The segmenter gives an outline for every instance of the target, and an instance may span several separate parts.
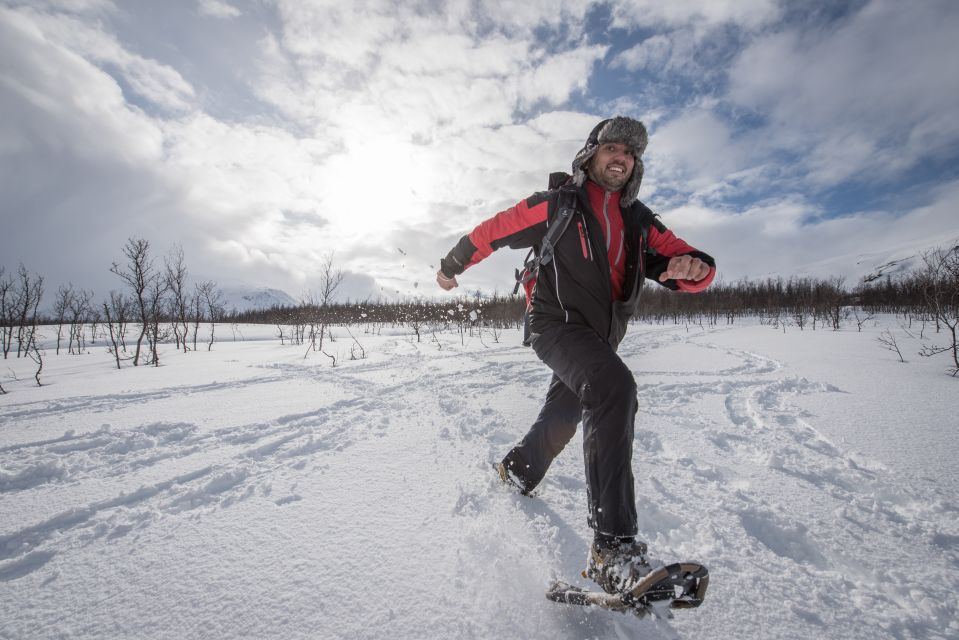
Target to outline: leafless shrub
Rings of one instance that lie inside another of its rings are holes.
[[[954,365],[947,371],[954,376],[959,375],[959,341],[957,341],[957,329],[959,329],[959,245],[947,250],[940,248],[926,252],[923,256],[924,267],[921,275],[924,283],[923,292],[928,309],[937,325],[937,333],[943,326],[947,331],[947,343],[943,345],[926,345],[919,354],[928,357],[944,353],[950,353]]]
[[[108,348],[109,353],[114,356],[116,367],[121,369],[121,362],[132,358],[126,356],[126,347],[124,341],[128,319],[130,312],[130,303],[122,294],[111,290],[109,301],[102,302],[102,307],[110,341]]]
[[[92,308],[91,304],[94,295],[93,291],[81,290],[74,291],[68,302],[69,320],[69,334],[68,353],[73,354],[81,354],[85,348],[85,327],[90,322],[92,315]]]
[[[169,313],[171,317],[172,328],[177,349],[183,349],[184,353],[188,351],[189,315],[191,306],[187,286],[187,270],[183,251],[181,246],[176,244],[164,260],[164,275],[166,287],[170,294],[169,303]]]
[[[857,308],[853,308],[853,314],[857,327],[857,332],[861,332],[864,324],[875,317],[872,313],[867,313]]]
[[[134,366],[138,366],[141,362],[141,356],[142,344],[150,329],[152,308],[150,291],[157,292],[158,288],[156,282],[159,278],[150,255],[150,245],[147,240],[138,238],[129,238],[122,251],[127,261],[125,265],[114,262],[110,270],[122,280],[130,288],[132,303],[136,313],[140,329],[133,359]]]
[[[884,348],[888,350],[893,351],[897,354],[902,363],[906,362],[903,357],[894,334],[887,329],[881,333],[875,340]]]
[[[359,359],[365,359],[366,355],[365,350],[357,339],[352,332],[348,326],[345,327],[345,329],[350,337],[354,343],[351,347],[351,360],[355,360],[357,359],[355,351],[357,348],[359,351]]]
[[[222,293],[213,281],[207,281],[200,284],[197,289],[198,295],[202,297],[203,305],[208,319],[210,323],[210,330],[209,341],[207,345],[209,351],[211,350],[215,339],[215,326],[223,314]]]
[[[13,330],[15,320],[13,311],[14,307],[14,283],[13,278],[5,274],[5,268],[0,265],[0,349],[3,353],[4,359],[8,357],[12,342]]]
[[[72,283],[66,285],[62,285],[58,288],[54,299],[53,314],[57,327],[57,338],[55,350],[55,354],[59,356],[63,332],[63,327],[66,320],[67,312],[74,294]]]
[[[35,323],[31,329],[31,334],[28,340],[28,345],[26,353],[26,357],[30,358],[34,362],[37,367],[34,376],[37,386],[42,386],[40,377],[44,366],[43,357],[43,353],[38,345],[37,338],[37,326]]]
[[[18,322],[17,335],[17,357],[29,357],[34,358],[33,351],[36,351],[37,324],[39,320],[38,309],[43,293],[43,278],[28,271],[25,266],[21,264],[18,269],[18,287],[15,291],[15,300],[14,311]],[[42,362],[39,365],[42,370]]]

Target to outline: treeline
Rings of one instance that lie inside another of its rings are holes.
[[[715,283],[704,291],[695,295],[686,295],[651,285],[644,291],[638,319],[655,323],[707,323],[713,325],[723,322],[733,324],[738,318],[755,317],[764,322],[778,323],[787,318],[801,328],[808,326],[828,326],[838,329],[842,319],[842,309],[854,302],[854,297],[844,287],[844,281],[840,278],[826,280],[793,277],[788,279],[772,278],[761,281],[745,280],[733,283]]]
[[[43,366],[42,351],[38,344],[38,330],[40,323],[39,307],[44,293],[44,282],[42,277],[32,273],[21,264],[15,274],[7,274],[4,267],[0,266],[0,346],[5,360],[13,354],[17,358],[30,358],[37,366],[34,376],[39,386]],[[0,393],[5,392],[0,384]]]
[[[118,369],[127,361],[135,366],[160,363],[159,344],[172,340],[183,351],[196,350],[201,323],[210,323],[209,334],[205,337],[207,350],[213,346],[215,324],[224,313],[218,288],[213,281],[189,283],[183,250],[177,246],[158,263],[147,240],[132,237],[122,249],[122,261],[112,263],[110,271],[118,277],[121,288],[110,292],[105,299],[96,302],[94,292],[67,284],[57,288],[48,314],[41,311],[45,290],[43,277],[33,273],[22,264],[13,274],[0,265],[0,348],[4,358],[29,358],[36,363],[35,378],[39,386],[45,352],[40,346],[41,329],[55,330],[54,351],[78,354],[86,352],[88,332],[91,341],[96,342],[98,333],[103,336]]]
[[[201,325],[210,324],[205,343],[208,350],[213,346],[216,322],[274,324],[281,343],[308,344],[310,350],[323,352],[324,337],[334,339],[330,326],[349,327],[362,324],[366,333],[377,333],[384,327],[405,327],[420,340],[424,334],[456,328],[463,336],[488,329],[496,342],[500,330],[522,326],[526,300],[517,296],[443,300],[336,302],[334,297],[344,277],[334,266],[331,254],[319,268],[320,291],[306,295],[299,305],[226,314],[217,285],[211,281],[189,283],[183,251],[177,246],[158,263],[148,241],[132,237],[122,249],[123,260],[109,268],[123,286],[98,302],[93,292],[68,285],[57,288],[50,315],[40,314],[45,281],[21,265],[16,272],[8,273],[0,266],[0,346],[4,357],[31,358],[37,365],[35,377],[39,385],[44,351],[37,345],[41,325],[55,326],[55,352],[84,353],[87,327],[92,340],[102,333],[118,369],[123,363],[160,365],[160,343],[171,342],[184,351],[197,350]],[[954,364],[953,374],[959,373],[959,246],[923,253],[921,267],[907,275],[864,283],[849,289],[842,278],[820,279],[801,277],[717,283],[698,295],[684,295],[656,286],[646,286],[636,320],[657,323],[700,324],[733,324],[739,318],[752,317],[779,328],[839,329],[852,318],[860,327],[876,313],[891,313],[931,324],[948,338],[946,346],[930,347],[924,355],[949,352]]]
[[[756,318],[769,323],[786,322],[801,329],[805,327],[839,329],[856,307],[866,315],[886,313],[934,318],[948,315],[948,306],[938,302],[949,288],[948,278],[932,277],[926,268],[910,275],[864,283],[848,289],[843,278],[821,279],[807,277],[773,278],[714,284],[699,295],[687,295],[649,284],[642,293],[642,301],[635,319],[655,323],[733,324],[738,318]],[[394,327],[429,324],[477,324],[499,329],[522,325],[525,306],[524,297],[495,295],[491,298],[402,301],[365,301],[316,304],[306,301],[296,306],[282,306],[229,314],[228,319],[232,322],[308,327],[312,324],[349,325],[368,323]],[[941,294],[929,295],[937,289]]]
[[[177,245],[164,257],[162,267],[156,263],[148,241],[140,238],[130,238],[123,249],[124,262],[114,262],[110,270],[126,287],[120,291],[111,291],[108,299],[103,301],[98,308],[88,310],[91,324],[100,319],[105,327],[109,342],[109,350],[119,370],[123,361],[132,361],[133,365],[148,364],[160,366],[160,355],[158,345],[173,338],[177,350],[196,351],[201,322],[210,322],[207,350],[213,348],[215,324],[223,314],[222,295],[213,281],[189,283],[183,250]],[[55,309],[61,308],[61,299],[85,298],[69,290],[59,292]],[[57,318],[59,344],[63,319]]]
[[[890,313],[933,324],[937,333],[945,332],[948,345],[934,348],[924,355],[949,352],[954,364],[953,374],[959,372],[959,346],[956,339],[959,322],[959,247],[929,251],[922,255],[922,267],[907,275],[861,283],[849,290],[843,278],[820,279],[807,277],[771,278],[761,281],[746,280],[730,283],[717,283],[697,295],[686,295],[655,286],[646,287],[636,319],[653,323],[700,324],[733,324],[739,318],[754,318],[778,328],[795,327],[800,330],[826,328],[837,331],[851,320],[861,330],[864,323],[878,313]],[[276,325],[281,341],[304,342],[324,327],[331,325],[353,325],[409,327],[419,339],[424,328],[431,330],[453,326],[461,331],[484,327],[495,330],[522,326],[526,300],[516,296],[495,296],[470,300],[334,303],[326,298],[321,305],[309,300],[299,305],[233,314],[230,321]]]
[[[315,325],[347,325],[368,324],[394,328],[403,326],[411,328],[415,332],[425,326],[473,324],[496,329],[514,328],[522,324],[526,301],[520,297],[495,295],[491,298],[478,298],[470,300],[454,299],[443,301],[422,300],[389,302],[379,301],[346,302],[319,304],[304,303],[296,306],[277,306],[267,309],[232,313],[227,316],[231,322],[259,324],[272,324],[281,327],[304,327],[303,331],[309,331],[309,327]]]

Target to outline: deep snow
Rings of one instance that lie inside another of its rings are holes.
[[[100,344],[81,356],[48,356],[44,388],[30,387],[28,362],[8,360],[0,411],[0,638],[167,638],[212,637],[315,638],[956,638],[959,549],[959,506],[955,417],[959,411],[959,381],[944,374],[946,361],[919,359],[917,343],[888,318],[857,331],[779,331],[754,324],[715,328],[633,325],[620,351],[637,378],[641,403],[634,452],[641,534],[662,560],[697,559],[709,565],[712,581],[706,605],[665,623],[550,603],[542,594],[553,575],[584,585],[579,575],[589,541],[579,438],[558,458],[535,498],[507,492],[490,469],[535,418],[550,375],[512,331],[479,337],[447,333],[425,336],[356,334],[368,358],[349,361],[351,340],[342,334],[332,346],[340,361],[279,344],[269,327],[242,327],[243,341],[217,343],[212,352],[180,354],[165,349],[162,367],[115,370]],[[874,342],[886,326],[898,332],[908,364]]]

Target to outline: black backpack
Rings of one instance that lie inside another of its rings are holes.
[[[549,222],[547,231],[539,245],[539,251],[532,247],[524,260],[523,268],[515,271],[516,282],[513,292],[515,296],[522,286],[525,292],[527,305],[524,317],[524,335],[523,344],[529,347],[529,313],[531,309],[533,291],[540,267],[549,264],[553,258],[554,247],[567,228],[576,210],[576,191],[571,188],[565,189],[561,188],[569,181],[569,175],[564,173],[552,173],[549,178],[549,190],[560,188],[560,192],[557,212],[553,220]]]
[[[535,247],[531,248],[524,261],[523,267],[515,271],[516,281],[513,293],[517,294],[521,286],[525,289],[528,310],[531,303],[532,293],[540,267],[547,264],[552,260],[554,248],[568,226],[575,212],[575,204],[576,194],[573,189],[561,189],[558,204],[558,210],[553,220],[547,223],[549,227],[540,244],[538,254]],[[568,180],[568,174],[562,173],[554,173],[550,175],[549,184],[550,190],[563,186]]]

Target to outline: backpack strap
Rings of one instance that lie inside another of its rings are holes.
[[[540,244],[538,253],[532,248],[524,261],[524,266],[523,270],[516,269],[516,278],[517,282],[514,288],[514,296],[518,291],[521,285],[525,285],[528,281],[536,277],[540,266],[545,265],[552,261],[555,246],[567,228],[575,212],[576,191],[569,189],[561,189],[559,193],[558,210],[543,239]]]
[[[560,190],[559,209],[556,216],[547,231],[541,244],[539,255],[539,262],[537,266],[547,264],[552,260],[555,246],[567,228],[575,212],[575,204],[576,194],[572,189]]]

